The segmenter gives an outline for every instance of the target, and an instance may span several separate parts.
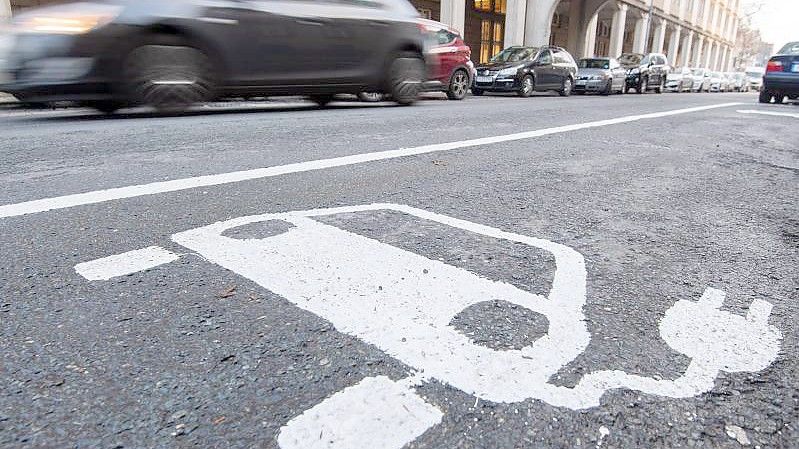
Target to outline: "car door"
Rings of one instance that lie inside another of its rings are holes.
[[[251,87],[285,83],[297,78],[301,68],[298,62],[296,34],[296,24],[293,17],[286,13],[294,2],[290,0],[243,0],[239,1],[220,2],[207,8],[198,20],[204,34],[212,36],[225,60],[227,76],[231,85]]]
[[[655,81],[650,84],[657,86],[665,84],[669,68],[665,57],[661,55],[654,55],[652,59],[653,65],[651,69],[654,76],[650,78]]]
[[[558,77],[554,65],[554,61],[552,53],[549,49],[542,49],[539,53],[535,61],[534,68],[536,83],[536,91],[546,90],[555,89],[555,84]]]

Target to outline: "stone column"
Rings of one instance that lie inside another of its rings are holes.
[[[730,51],[729,47],[725,46],[722,50],[720,69],[720,70],[725,72],[729,70],[728,65],[728,63]]]
[[[597,32],[598,26],[598,14],[595,14],[589,22],[587,28],[585,35],[585,39],[583,51],[582,56],[588,58],[595,57],[596,41]]]
[[[702,67],[703,65],[704,48],[705,42],[705,38],[702,34],[698,36],[698,41],[695,46],[696,50],[695,49],[692,65],[696,67]]]
[[[721,43],[715,43],[714,47],[713,58],[711,65],[712,70],[716,71],[720,70],[719,66],[720,60],[721,47]]]
[[[633,52],[638,53],[647,53],[648,40],[650,23],[650,17],[648,13],[644,13],[636,17],[633,48]]]
[[[712,70],[713,70],[712,66],[712,57],[714,49],[714,43],[712,40],[708,40],[706,53],[706,57],[704,63],[705,68]]]
[[[556,5],[560,0],[527,0],[524,27],[524,41],[525,45],[534,46],[544,46],[549,44],[551,32],[552,20],[552,15]]]
[[[441,22],[454,28],[462,34],[464,33],[465,23],[465,16],[466,8],[464,0],[441,0]]]
[[[684,67],[688,67],[691,65],[692,49],[693,40],[694,32],[690,30],[686,35],[683,40],[683,45],[682,60],[681,65]]]
[[[680,39],[681,35],[682,27],[678,25],[675,25],[669,41],[668,59],[671,64],[676,64],[678,60],[678,56]]]
[[[505,25],[505,39],[504,43],[506,47],[524,44],[525,36],[525,22],[527,9],[528,5],[527,0],[507,0],[506,18]],[[462,0],[459,2],[463,4],[466,3]]]
[[[614,13],[612,20],[609,53],[609,57],[618,57],[622,53],[624,41],[624,37],[626,25],[626,20],[628,9],[628,5],[623,3],[618,3],[617,5],[618,9]]]
[[[7,19],[11,17],[11,7],[10,0],[0,0],[0,20]]]
[[[651,51],[657,53],[662,53],[665,47],[665,38],[667,29],[665,20],[660,19],[657,24],[654,30],[654,36],[653,47]]]

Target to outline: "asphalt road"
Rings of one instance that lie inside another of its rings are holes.
[[[799,448],[799,305],[799,149],[796,144],[799,105],[758,105],[750,94],[653,94],[610,97],[483,97],[458,102],[427,101],[410,108],[341,102],[324,111],[300,102],[216,105],[179,117],[162,117],[137,111],[110,119],[82,110],[0,112],[0,448],[268,447],[285,449],[424,448]],[[210,228],[213,223],[266,214]]]

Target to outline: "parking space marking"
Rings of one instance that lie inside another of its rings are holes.
[[[799,118],[799,113],[793,113],[777,112],[758,110],[739,110],[736,112],[743,114],[755,114],[771,116],[781,116],[786,117]]]
[[[426,431],[441,422],[443,414],[439,409],[427,403],[405,384],[382,377],[365,378],[358,384],[336,393],[326,400],[293,419],[281,429],[278,440],[281,449],[400,449],[420,436]],[[346,419],[354,416],[358,419]]]
[[[108,280],[142,271],[148,270],[164,264],[170,263],[179,259],[178,255],[162,248],[156,246],[152,246],[147,248],[132,251],[87,262],[76,265],[75,269],[78,274],[91,281]]]
[[[652,119],[661,118],[741,105],[743,103],[725,103],[629,116],[504,135],[438,144],[337,157],[227,173],[194,177],[115,188],[48,198],[0,206],[0,218],[6,218],[130,198],[152,195],[273,177],[289,174],[313,171],[425,154],[449,151],[486,145],[530,139],[556,134]]]

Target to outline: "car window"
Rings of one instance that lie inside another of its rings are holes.
[[[441,29],[434,33],[434,40],[438,45],[442,45],[447,44],[452,42],[456,39],[457,35],[445,29]]]
[[[569,64],[570,62],[566,56],[566,53],[565,53],[561,51],[558,51],[554,52],[554,62],[558,64]]]
[[[529,47],[510,47],[499,53],[490,59],[490,62],[496,63],[513,62],[517,62],[529,59],[537,52],[537,48]]]
[[[651,55],[647,55],[640,61],[640,65],[649,65],[653,60],[652,56]]]
[[[784,46],[779,52],[779,54],[788,55],[799,55],[799,42],[791,42]]]
[[[540,64],[547,65],[552,64],[553,61],[551,52],[548,50],[542,50],[537,59]]]
[[[586,69],[606,69],[611,68],[611,64],[609,60],[605,59],[590,59],[586,58],[579,61],[578,67]]]
[[[620,64],[628,65],[637,65],[641,64],[643,55],[637,54],[623,54],[619,59]]]

